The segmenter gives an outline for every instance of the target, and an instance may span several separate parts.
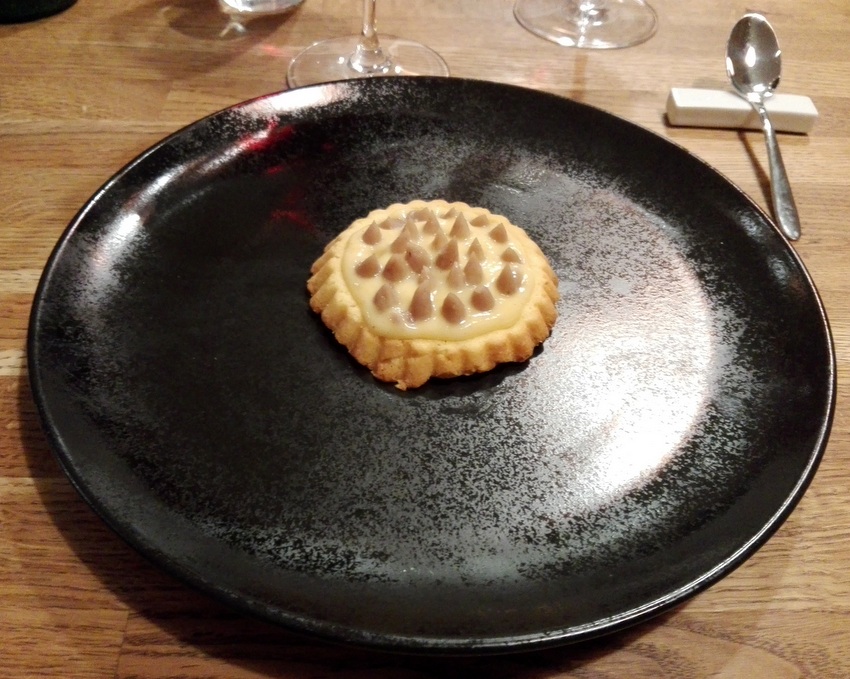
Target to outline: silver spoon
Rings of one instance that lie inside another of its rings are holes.
[[[727,44],[726,67],[732,84],[739,94],[749,101],[760,117],[765,136],[770,170],[773,211],[779,227],[789,240],[797,240],[800,236],[800,221],[774,130],[765,107],[765,102],[773,93],[780,81],[781,69],[781,53],[775,33],[767,20],[759,14],[747,13],[734,26]]]

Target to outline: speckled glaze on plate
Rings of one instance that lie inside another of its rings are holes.
[[[132,545],[176,576],[249,613],[328,639],[402,651],[460,653],[523,650],[589,638],[645,620],[703,590],[738,566],[778,528],[805,492],[824,450],[834,407],[835,358],[824,310],[801,261],[765,215],[724,177],[669,141],[604,112],[547,94],[504,85],[454,79],[387,78],[297,89],[235,106],[181,130],[130,163],[85,205],[64,234],[46,268],[33,308],[29,341],[30,378],[46,432],[72,482],[98,513]],[[305,285],[310,265],[333,235],[374,208],[415,199],[441,198],[483,206],[525,228],[549,257],[560,279],[560,317],[552,335],[528,363],[404,392],[377,382],[342,349],[308,307]]]

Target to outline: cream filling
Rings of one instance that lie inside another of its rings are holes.
[[[409,204],[376,211],[352,225],[341,259],[343,278],[367,325],[379,336],[400,339],[426,339],[452,341],[471,338],[515,325],[534,287],[534,274],[522,245],[522,232],[503,217],[460,203],[414,201]]]

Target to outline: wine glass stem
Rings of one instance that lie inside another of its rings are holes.
[[[354,53],[350,55],[348,62],[349,66],[359,73],[367,75],[375,75],[389,72],[393,62],[383,51],[380,45],[376,27],[376,0],[364,0],[363,7],[363,21],[360,39]]]
[[[568,4],[567,12],[572,18],[577,23],[584,26],[599,24],[606,20],[607,10],[606,4],[604,0],[571,0]]]

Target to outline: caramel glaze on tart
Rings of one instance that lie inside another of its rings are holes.
[[[417,388],[433,377],[445,378],[487,371],[500,363],[525,361],[548,336],[556,319],[557,279],[544,255],[526,233],[503,217],[461,202],[417,201],[372,211],[367,217],[357,220],[328,244],[322,256],[313,264],[307,286],[311,305],[343,346],[380,381],[394,382],[399,389]]]

